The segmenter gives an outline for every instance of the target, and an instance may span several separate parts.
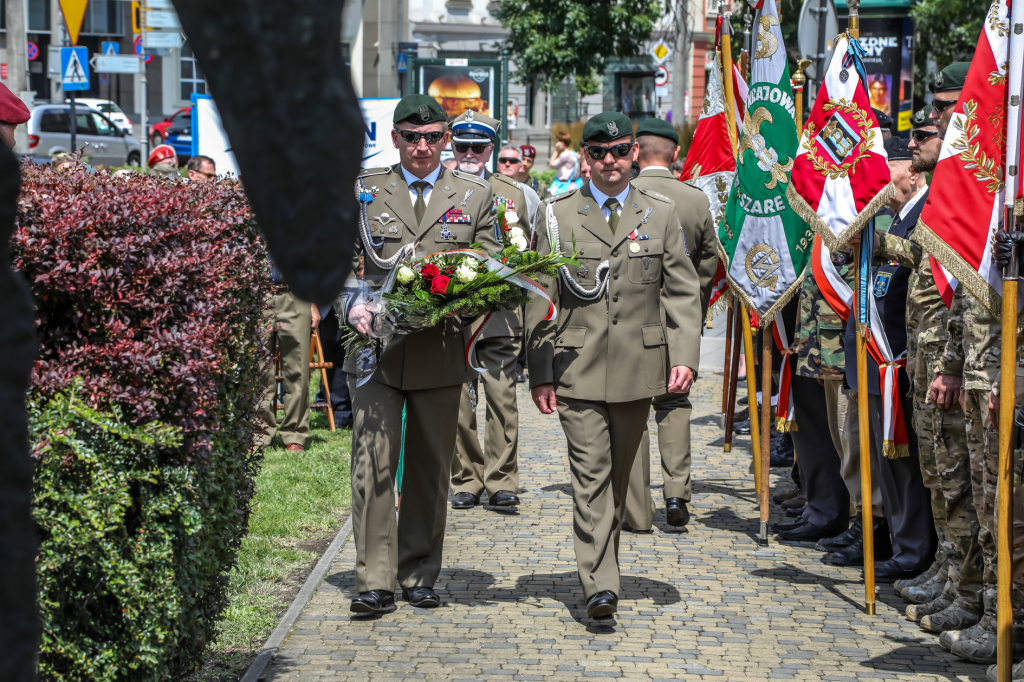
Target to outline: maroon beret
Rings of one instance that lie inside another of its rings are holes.
[[[30,112],[24,102],[20,99],[5,85],[0,82],[0,121],[12,124],[21,124],[27,122],[30,118]]]
[[[536,149],[531,145],[521,145],[520,147],[523,158],[536,158]]]

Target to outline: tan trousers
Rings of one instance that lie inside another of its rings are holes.
[[[825,380],[824,384],[829,420],[830,433],[837,450],[842,456],[841,475],[859,515],[862,509],[862,493],[860,475],[860,453],[858,407],[855,393],[841,388],[842,380]],[[872,476],[872,512],[875,517],[880,518],[884,517],[881,494],[877,476]]]
[[[440,573],[446,520],[450,458],[454,447],[461,384],[425,390],[406,391],[372,380],[357,389],[355,379],[350,375],[349,384],[354,416],[351,475],[353,533],[356,546],[356,576],[358,593],[377,589],[395,591],[396,580],[405,589],[419,586],[432,587]],[[396,522],[395,478],[401,450],[403,405],[406,412],[404,468],[401,511]]]
[[[486,490],[489,495],[502,491],[519,493],[518,450],[518,411],[516,395],[516,363],[522,339],[507,337],[493,337],[480,340],[476,347],[480,366],[487,368],[474,383],[479,400],[481,383],[486,397],[486,420],[483,449],[478,439],[476,411],[470,399],[470,384],[463,384],[455,454],[451,463],[451,488],[456,493],[468,492],[478,497]]]
[[[309,421],[309,353],[311,338],[311,307],[309,303],[302,302],[289,292],[271,296],[271,313],[275,323],[269,339],[269,350],[272,354],[275,348],[280,348],[283,388],[284,421],[278,426],[276,414],[277,385],[275,364],[271,361],[263,374],[262,381],[265,397],[260,406],[260,415],[269,427],[259,441],[261,447],[269,446],[278,432],[285,446],[293,444],[304,446],[310,430]]]
[[[690,421],[692,409],[688,394],[676,394],[670,393],[653,398],[653,404],[658,431],[658,438],[664,484],[663,499],[680,498],[687,503],[691,502],[692,490],[691,476]],[[646,428],[631,473],[625,513],[626,520],[633,529],[644,531],[652,527],[656,507],[650,491],[650,436]]]
[[[617,404],[558,397],[558,412],[567,440],[570,471],[573,488],[574,543],[579,575],[586,600],[602,590],[620,594],[618,551],[621,524],[631,469],[646,426],[651,398]]]

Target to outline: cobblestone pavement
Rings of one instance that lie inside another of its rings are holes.
[[[904,605],[888,584],[879,588],[877,617],[864,616],[861,570],[825,566],[811,544],[773,544],[759,551],[755,541],[758,515],[750,468],[749,439],[738,437],[731,453],[723,453],[719,413],[722,374],[705,373],[693,391],[693,522],[681,531],[667,525],[660,507],[653,534],[623,534],[621,543],[622,593],[615,621],[587,619],[574,561],[570,489],[564,438],[556,416],[541,416],[521,385],[521,506],[516,514],[477,508],[468,512],[449,511],[444,568],[436,588],[444,603],[436,610],[418,610],[399,600],[397,612],[370,621],[351,619],[347,608],[354,593],[354,547],[347,543],[266,674],[266,680],[378,680],[408,677],[435,680],[573,680],[586,678],[756,680],[984,680],[984,667],[962,661],[942,649],[936,639],[902,617]],[[660,468],[655,462],[652,474],[655,501],[662,507]],[[773,469],[772,484],[790,485],[787,470]]]

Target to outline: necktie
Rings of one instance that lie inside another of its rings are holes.
[[[617,199],[613,198],[609,198],[604,204],[605,207],[609,208],[610,212],[608,219],[609,226],[613,234],[614,234],[617,228],[619,220],[619,215],[617,210],[620,205]]]
[[[426,209],[426,204],[424,198],[424,191],[430,187],[430,183],[423,181],[412,182],[411,186],[417,193],[417,197],[414,206],[414,211],[417,221],[417,227],[421,221]]]

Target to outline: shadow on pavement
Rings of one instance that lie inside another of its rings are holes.
[[[884,655],[861,660],[859,665],[877,671],[906,675],[918,675],[929,674],[933,679],[953,682],[987,682],[986,673],[988,665],[974,664],[960,659],[944,650],[937,639],[924,639],[919,643],[906,644]],[[887,637],[891,642],[901,643],[906,641]],[[946,668],[946,670],[939,669],[939,665]]]
[[[860,578],[845,580],[838,580],[829,576],[812,573],[788,563],[783,563],[774,568],[766,569],[757,569],[749,571],[750,575],[797,584],[816,584],[820,585],[850,605],[855,607],[859,610],[863,610],[863,603],[853,599],[838,589],[838,585],[858,585],[863,583]]]

